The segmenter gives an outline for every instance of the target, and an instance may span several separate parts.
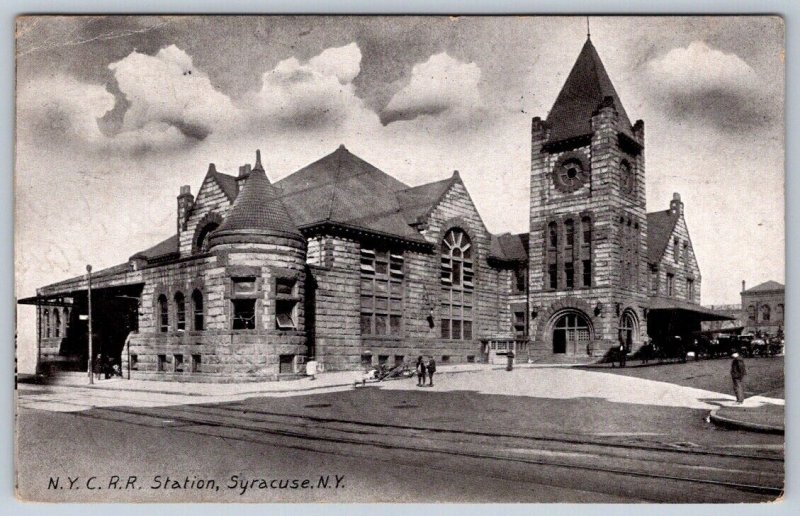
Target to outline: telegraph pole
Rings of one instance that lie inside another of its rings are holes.
[[[92,286],[92,274],[91,276],[92,269],[91,265],[87,265],[86,268],[88,275],[88,285],[87,289],[88,305],[88,365],[89,383],[93,385],[93,362],[94,358],[92,328],[92,296],[91,292]]]

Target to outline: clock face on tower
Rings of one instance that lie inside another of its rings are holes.
[[[635,178],[634,173],[630,164],[627,160],[623,160],[620,165],[620,186],[623,193],[629,194],[633,193],[634,189],[635,182]]]
[[[589,176],[589,168],[579,156],[575,155],[571,155],[563,158],[557,163],[553,171],[552,176],[553,181],[556,188],[563,193],[569,193],[577,191],[588,182]]]

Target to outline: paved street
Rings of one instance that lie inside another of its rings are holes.
[[[320,376],[323,389],[307,390],[313,383],[303,379],[290,386],[294,391],[253,394],[254,386],[221,386],[216,397],[214,385],[201,388],[205,395],[122,390],[124,381],[97,389],[72,386],[20,385],[18,429],[20,442],[18,464],[23,497],[48,500],[89,500],[99,492],[63,488],[66,477],[81,477],[76,486],[93,476],[92,486],[105,486],[103,496],[121,500],[362,501],[766,501],[778,496],[768,488],[783,485],[783,436],[726,430],[705,422],[710,409],[730,403],[731,395],[599,371],[564,368],[524,367],[511,372],[486,368],[437,376],[434,388],[418,388],[415,380],[399,380],[356,389],[351,386],[336,387],[331,377]],[[344,476],[342,489],[229,489],[232,477],[309,479],[316,485],[321,475]],[[151,489],[167,475],[185,481],[214,479],[215,489]],[[110,476],[138,477],[132,488],[107,491]],[[749,404],[781,404],[782,399],[748,399]],[[46,489],[54,476],[62,478],[59,489]]]

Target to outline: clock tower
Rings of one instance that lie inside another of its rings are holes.
[[[634,352],[646,336],[647,292],[647,223],[645,198],[644,123],[640,120],[632,124],[591,40],[587,39],[546,120],[535,117],[532,122],[529,289],[532,324],[530,352],[534,358],[556,353],[574,357],[599,356],[622,344]]]

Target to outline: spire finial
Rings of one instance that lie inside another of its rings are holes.
[[[587,33],[587,39],[590,39],[590,29],[589,16],[586,17]]]
[[[261,161],[261,154],[259,149],[257,149],[256,152],[256,161],[253,170],[264,170]]]

